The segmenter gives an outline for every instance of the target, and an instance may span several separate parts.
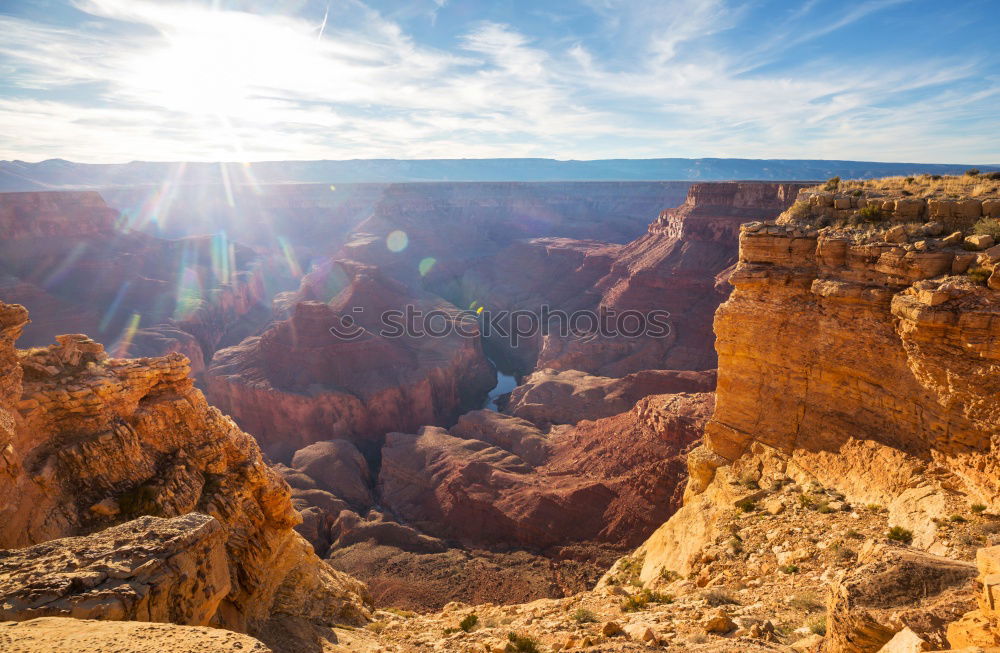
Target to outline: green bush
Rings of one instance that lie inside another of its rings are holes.
[[[827,631],[826,620],[826,616],[815,619],[807,625],[811,633],[821,636],[825,636]]]
[[[794,609],[809,612],[816,612],[824,609],[824,603],[816,592],[802,592],[793,596],[789,602],[788,605]]]
[[[793,574],[798,573],[801,569],[796,565],[790,564],[779,567],[779,569],[782,573],[789,574]]]
[[[892,526],[887,533],[887,538],[890,540],[902,542],[908,544],[912,542],[913,532],[900,526]]]
[[[966,276],[974,282],[980,284],[986,284],[991,274],[991,270],[981,266],[973,266],[966,272]]]
[[[748,498],[744,498],[736,502],[735,506],[744,513],[748,513],[753,512],[756,508],[756,504],[752,499]]]
[[[978,234],[983,234],[992,236],[996,240],[1000,240],[1000,220],[993,218],[982,218],[973,227],[973,233]]]
[[[534,639],[511,631],[508,635],[509,644],[505,647],[508,652],[515,653],[539,653],[538,646]]]
[[[620,607],[623,612],[635,612],[643,610],[647,608],[649,604],[668,604],[673,602],[672,596],[647,589],[644,589],[635,594],[627,597],[621,603]]]
[[[590,610],[583,608],[579,608],[570,616],[575,622],[580,624],[587,623],[593,623],[597,621],[597,617],[595,613]]]
[[[881,210],[876,204],[869,204],[858,211],[858,215],[861,219],[869,221],[877,221],[882,219]]]
[[[837,190],[841,181],[840,176],[835,176],[829,179],[828,179],[824,187],[824,190],[832,192]]]
[[[971,510],[975,513],[981,513],[985,512],[986,508],[987,507],[983,504],[977,504],[979,503],[971,505]]]
[[[965,171],[965,175],[968,176],[977,176],[980,174],[980,170],[975,168],[972,168]]]
[[[953,514],[949,517],[949,521],[956,523],[964,523],[967,521],[966,518],[959,514]]]
[[[1000,180],[1000,172],[992,172],[987,174],[986,173],[985,178],[996,181],[996,180]]]
[[[715,589],[717,590],[711,590],[702,595],[706,602],[713,607],[718,607],[724,605],[739,605],[740,602],[730,594],[722,590]]]
[[[473,613],[468,615],[461,620],[459,624],[460,629],[465,632],[469,632],[475,628],[478,623],[479,619],[477,615]]]

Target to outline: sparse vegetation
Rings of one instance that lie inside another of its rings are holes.
[[[570,616],[577,624],[589,623],[593,623],[597,621],[597,616],[593,611],[583,608],[579,608]]]
[[[980,266],[973,266],[966,272],[966,276],[975,283],[985,285],[992,273],[991,269]]]
[[[459,624],[460,629],[465,632],[469,632],[475,628],[479,621],[478,616],[474,613],[468,615],[461,620]]]
[[[822,636],[825,636],[827,631],[826,618],[825,616],[810,621],[807,625],[810,631],[814,634]]]
[[[1000,220],[993,218],[982,218],[973,227],[973,234],[991,235],[996,240],[1000,240]]]
[[[743,498],[735,503],[736,508],[745,513],[749,513],[753,512],[756,508],[756,503],[752,499],[748,498]]]
[[[971,510],[975,513],[979,514],[984,512],[986,510],[986,506],[983,504],[977,504],[979,503],[971,505]]]
[[[508,635],[509,644],[507,645],[506,650],[512,653],[539,653],[538,645],[535,640],[527,636],[521,635],[515,632],[510,632]]]
[[[758,480],[752,474],[746,474],[741,477],[739,482],[743,487],[756,490],[760,488]]]
[[[666,604],[674,602],[672,596],[648,589],[643,589],[635,594],[627,597],[623,600],[620,607],[623,612],[634,612],[641,611],[647,608],[649,604]]]
[[[829,192],[834,192],[838,190],[841,180],[840,176],[835,176],[829,179],[828,179],[823,189]]]
[[[677,580],[681,578],[679,574],[672,570],[665,568],[661,568],[659,573],[659,577],[663,580],[668,582],[672,582]]]
[[[830,507],[828,501],[822,501],[817,504],[816,509],[818,513],[825,514],[833,513],[834,509]]]
[[[864,180],[840,180],[836,187],[829,187],[829,182],[808,189],[814,191],[841,192],[851,194],[856,190],[872,193],[884,193],[889,196],[902,195],[905,189],[912,197],[939,199],[954,197],[1000,197],[1000,188],[988,182],[1000,180],[1000,175],[994,178],[992,173],[972,176],[968,175],[913,175]]]
[[[845,532],[845,536],[852,539],[860,539],[858,540],[864,539],[864,535],[858,531],[852,528],[853,529],[849,529]]]
[[[778,568],[782,573],[789,574],[794,574],[799,572],[800,568],[796,565],[792,564],[787,564],[789,565],[784,565]]]
[[[722,590],[717,589],[706,592],[703,596],[710,606],[717,607],[724,605],[738,605],[739,601],[730,594]]]
[[[799,494],[798,499],[800,506],[807,509],[815,509],[816,505],[816,501],[811,497],[805,494]]]
[[[821,611],[824,607],[824,603],[816,592],[801,592],[794,595],[789,601],[788,605],[794,609],[809,612]]]
[[[875,204],[869,204],[858,211],[858,216],[862,219],[868,221],[877,221],[882,219],[880,208]]]
[[[892,526],[887,533],[887,539],[894,541],[902,542],[906,544],[911,544],[913,537],[913,532],[900,526]]]
[[[388,624],[384,621],[374,621],[366,625],[367,629],[377,634],[382,633],[386,628]]]
[[[965,175],[974,177],[979,175],[980,174],[980,170],[975,168],[971,168],[971,169],[966,170]]]

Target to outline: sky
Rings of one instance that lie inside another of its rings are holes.
[[[686,157],[790,158],[1000,164],[1000,57],[996,57],[1000,0],[508,0],[502,3],[465,0],[0,0],[0,158],[30,161],[58,158],[84,162],[305,160],[310,159],[544,157],[567,159]]]

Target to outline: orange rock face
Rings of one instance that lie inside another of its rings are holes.
[[[0,303],[0,427],[0,523],[0,547],[20,547],[68,536],[97,531],[145,515],[172,517],[198,512],[212,518],[204,542],[219,541],[226,581],[213,584],[213,593],[196,592],[186,598],[190,614],[202,615],[184,623],[204,623],[265,635],[279,614],[326,621],[361,621],[365,614],[363,586],[323,565],[293,528],[300,520],[291,503],[289,488],[264,462],[256,442],[206,401],[190,380],[188,361],[179,355],[135,360],[109,358],[101,345],[82,335],[60,335],[56,346],[16,351],[13,342],[27,321],[27,312],[20,306]],[[182,613],[176,602],[155,617]],[[214,607],[205,602],[213,595]]]

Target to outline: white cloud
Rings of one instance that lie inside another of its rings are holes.
[[[73,31],[0,16],[0,66],[6,61],[4,80],[20,92],[0,100],[0,157],[34,160],[54,156],[86,161],[159,160],[236,160],[391,157],[552,156],[562,158],[686,156],[729,156],[987,162],[1000,150],[1000,133],[986,109],[998,96],[997,84],[982,84],[973,94],[953,87],[979,74],[977,61],[922,60],[898,67],[872,63],[863,70],[845,69],[833,60],[813,61],[767,74],[758,67],[796,44],[847,26],[899,0],[878,0],[866,3],[811,31],[796,30],[802,20],[810,24],[815,3],[807,3],[761,38],[755,52],[737,52],[718,45],[744,15],[721,0],[683,0],[666,4],[653,0],[591,0],[592,9],[605,18],[605,37],[622,43],[613,56],[597,55],[584,39],[557,44],[497,22],[475,22],[448,50],[418,42],[398,24],[357,1],[332,2],[323,20],[215,9],[205,5],[149,0],[80,0],[77,6],[95,16],[93,23]],[[95,19],[122,21],[142,28],[131,30]],[[434,12],[447,9],[446,2],[434,0]],[[90,94],[84,102],[72,98],[82,91]],[[958,117],[969,127],[955,129]]]

